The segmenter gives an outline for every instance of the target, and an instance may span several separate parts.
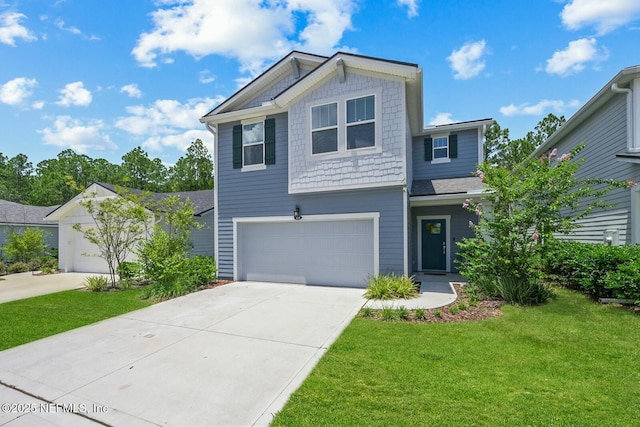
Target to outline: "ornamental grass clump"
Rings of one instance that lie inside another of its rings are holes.
[[[418,297],[418,292],[413,281],[413,277],[394,275],[396,274],[380,274],[373,277],[369,280],[367,290],[364,295],[365,298],[370,299],[382,300],[399,299],[408,299]]]

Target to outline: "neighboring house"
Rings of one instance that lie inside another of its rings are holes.
[[[52,212],[45,218],[49,221],[56,221],[59,225],[59,267],[62,271],[71,272],[108,273],[108,266],[105,260],[98,255],[99,251],[97,247],[84,238],[83,234],[73,229],[74,224],[81,224],[83,228],[95,226],[94,220],[80,203],[85,197],[105,198],[110,197],[117,197],[116,187],[110,184],[98,183],[92,183],[86,190]],[[193,230],[191,234],[193,255],[213,256],[213,214],[214,210],[213,201],[213,190],[204,190],[174,193],[150,193],[155,202],[169,196],[177,196],[184,202],[188,197],[195,206],[194,215],[197,221],[203,225],[202,230]],[[141,190],[128,190],[135,194],[141,194]],[[127,259],[131,261],[135,260],[135,255],[131,254]]]
[[[623,181],[630,180],[640,183],[640,66],[633,66],[622,70],[535,151],[533,155],[539,155],[550,152],[553,148],[557,148],[559,157],[581,143],[585,143],[585,147],[577,157],[585,159],[577,175],[580,179],[589,178],[602,178]],[[606,197],[607,204],[614,205],[605,210],[595,210],[579,222],[581,226],[566,238],[589,243],[605,242],[614,245],[635,244],[640,243],[640,186],[635,186],[629,189],[614,189]]]
[[[364,287],[368,277],[380,273],[411,274],[421,271],[441,273],[455,271],[456,241],[473,235],[468,222],[477,219],[460,206],[464,200],[483,191],[481,182],[471,174],[482,160],[484,132],[491,119],[424,127],[423,123],[422,70],[417,65],[341,52],[326,57],[293,51],[203,117],[201,121],[214,134],[215,192],[215,250],[220,278]]]
[[[59,206],[52,206],[46,207],[25,205],[0,199],[0,260],[4,259],[3,247],[5,246],[7,237],[11,232],[21,233],[28,227],[38,228],[44,231],[45,243],[51,249],[58,249],[58,229],[57,225],[44,221],[47,214]]]

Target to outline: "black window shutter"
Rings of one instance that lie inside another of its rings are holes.
[[[433,160],[433,143],[432,138],[425,138],[424,141],[424,151],[425,149],[424,157],[425,161],[429,161]]]
[[[233,127],[233,168],[236,169],[242,168],[242,125],[237,125]]]
[[[275,164],[275,142],[276,138],[275,127],[275,118],[265,119],[265,164],[269,165],[271,164]]]
[[[453,159],[458,157],[458,143],[457,136],[458,135],[454,134],[449,136],[449,157]]]

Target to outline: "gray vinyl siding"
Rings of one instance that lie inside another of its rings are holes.
[[[615,96],[595,113],[584,121],[555,145],[559,156],[569,151],[581,142],[585,142],[585,147],[576,159],[585,159],[576,176],[581,179],[590,178],[602,178],[623,181],[630,179],[640,182],[640,165],[621,161],[615,158],[616,154],[627,150],[626,124],[626,99],[624,93]],[[618,230],[620,244],[631,243],[631,195],[629,189],[614,189],[605,197],[606,203],[613,206],[604,211],[596,210],[581,221],[582,227],[572,233],[568,238],[588,243],[598,243],[603,241],[604,230]]]
[[[213,210],[199,217],[195,218],[197,222],[204,226],[202,229],[196,230],[192,230],[191,235],[191,239],[193,247],[192,251],[192,255],[214,256],[214,215]]]
[[[44,237],[45,243],[48,247],[48,249],[58,249],[59,244],[58,241],[58,225],[46,226],[40,226],[36,225],[30,226],[18,226],[2,224],[0,227],[0,260],[4,259],[4,252],[2,248],[5,246],[7,237],[11,232],[22,233],[26,227],[38,228],[44,231]]]
[[[478,161],[478,129],[472,129],[453,133],[458,135],[458,157],[447,163],[443,163],[433,164],[429,161],[425,161],[424,144],[424,139],[431,135],[422,136],[413,138],[412,151],[413,180],[438,179],[447,178],[466,177],[471,176],[472,172],[475,171]]]
[[[412,267],[413,271],[418,271],[419,265],[418,258],[419,254],[418,247],[418,238],[417,234],[422,229],[418,226],[417,217],[422,216],[426,216],[451,215],[450,234],[448,243],[451,254],[451,263],[448,267],[450,271],[457,272],[455,261],[458,251],[458,247],[457,242],[464,238],[469,238],[474,236],[474,232],[469,226],[469,221],[478,222],[477,216],[467,210],[462,208],[460,204],[455,205],[437,206],[415,207],[411,209],[411,229],[413,230],[410,236],[410,255],[412,262]]]
[[[276,119],[276,163],[263,170],[247,172],[232,168],[232,128],[236,123],[221,124],[218,129],[218,180],[216,184],[218,189],[218,249],[219,277],[224,278],[233,278],[233,217],[244,217],[292,216],[295,206],[300,206],[302,216],[309,215],[369,212],[380,212],[380,261],[379,266],[380,272],[403,273],[403,220],[402,197],[403,191],[401,187],[392,187],[380,189],[360,190],[294,195],[288,194],[287,113],[272,116]]]

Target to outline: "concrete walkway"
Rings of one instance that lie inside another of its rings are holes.
[[[0,287],[0,303],[42,295],[66,290],[83,288],[83,282],[87,277],[97,275],[88,273],[60,273],[43,275],[35,274],[31,272],[26,272],[0,276]]]
[[[417,273],[413,278],[421,283],[420,294],[417,298],[396,300],[369,300],[364,306],[376,309],[389,308],[397,308],[403,306],[408,309],[418,309],[416,308],[430,309],[442,307],[452,303],[457,299],[456,293],[451,283],[461,283],[465,281],[463,277],[457,274],[435,275],[430,275],[422,273]]]
[[[0,412],[0,425],[12,427],[34,425],[73,426],[94,425],[98,422],[115,426],[233,426],[268,425],[275,412],[279,411],[365,302],[362,289],[338,288],[251,282],[241,282],[199,292],[11,349],[0,352],[0,403],[10,404]]]

